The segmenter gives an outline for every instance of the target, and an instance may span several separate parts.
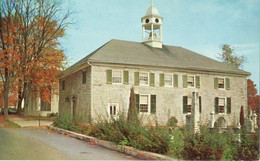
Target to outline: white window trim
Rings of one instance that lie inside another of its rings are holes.
[[[165,73],[164,76],[164,81],[165,87],[173,87],[173,74]],[[170,75],[172,80],[171,83],[171,85],[166,85],[165,82],[165,77],[166,75]]]
[[[113,116],[116,120],[119,116],[119,111],[120,113],[119,108],[119,103],[108,103],[107,106],[107,111],[109,119],[111,118],[110,111],[110,106],[116,106],[116,114],[117,115]]]
[[[148,72],[139,72],[139,85],[142,86],[150,86],[150,73]],[[140,77],[141,73],[146,73],[148,76],[148,84],[141,84]]]
[[[218,111],[218,114],[225,114],[227,113],[227,98],[225,97],[220,97],[217,99],[224,99],[225,104],[224,108],[224,112],[222,113],[221,113]],[[219,104],[218,106],[218,110],[219,110]],[[219,101],[218,100],[218,102],[219,102]]]
[[[195,75],[187,75],[187,87],[190,88],[195,88],[196,87],[195,83],[196,83],[195,79]],[[193,86],[189,86],[188,81],[188,77],[193,77],[194,79],[194,86],[192,87]]]
[[[123,84],[123,70],[112,70],[112,84]],[[116,72],[119,71],[121,72],[121,83],[114,83],[113,80],[113,72]]]
[[[219,83],[218,85],[218,89],[221,90],[226,90],[226,77],[217,77],[219,81],[219,79],[224,79],[224,88],[219,88]]]
[[[150,114],[150,94],[139,94],[139,112],[138,110],[139,114],[141,114],[145,115]],[[140,97],[142,96],[148,96],[148,112],[140,112],[140,107],[141,109],[140,104]]]

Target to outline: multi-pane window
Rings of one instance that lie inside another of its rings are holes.
[[[140,95],[140,113],[148,113],[149,99],[149,95]]]
[[[219,98],[219,113],[225,113],[225,98]]]
[[[218,78],[218,88],[220,89],[224,89],[224,78]]]
[[[140,85],[148,85],[149,80],[149,76],[148,73],[144,73],[140,72],[139,78],[140,82]]]
[[[189,113],[191,113],[192,109],[192,97],[184,96],[183,97],[183,112],[184,114]],[[200,95],[198,99],[199,103],[198,101],[199,105],[198,103],[199,107],[199,111],[201,114],[202,110],[201,97]]]
[[[187,76],[187,83],[188,87],[194,87],[194,83],[195,85],[194,81],[195,83],[195,77],[193,76]]]
[[[165,74],[164,77],[164,82],[165,86],[171,86],[169,87],[173,86],[173,79],[172,74]]]
[[[112,72],[112,82],[115,83],[122,83],[122,71],[114,70]]]
[[[192,98],[190,97],[188,97],[187,108],[187,112],[190,113],[191,113],[192,102]]]
[[[117,118],[119,109],[119,107],[118,103],[109,103],[108,106],[108,111],[109,117]]]

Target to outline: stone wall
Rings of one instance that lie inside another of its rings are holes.
[[[220,117],[224,117],[226,121],[227,125],[235,124],[239,117],[240,107],[242,106],[246,107],[246,78],[237,76],[216,75],[210,74],[201,74],[191,73],[175,72],[168,70],[156,70],[131,68],[115,67],[109,67],[95,66],[93,69],[93,89],[92,93],[93,103],[92,111],[93,119],[95,120],[107,118],[108,114],[108,103],[119,103],[120,112],[126,113],[128,109],[130,92],[131,87],[134,87],[136,94],[151,94],[156,95],[156,114],[143,114],[139,116],[146,122],[144,123],[155,123],[155,119],[161,124],[165,124],[170,117],[173,116],[177,118],[178,122],[178,126],[184,126],[186,121],[186,114],[183,114],[183,96],[187,96],[191,97],[193,92],[196,90],[202,98],[202,103],[201,124],[206,125],[210,119],[210,112],[215,111],[214,102],[214,97],[231,97],[232,110],[231,114],[216,114],[215,117],[216,121]],[[121,84],[106,84],[106,70],[109,69],[129,70],[129,85]],[[148,86],[134,85],[134,71],[152,72],[155,73],[155,87]],[[178,75],[178,87],[159,87],[159,73],[173,73]],[[182,76],[187,74],[200,76],[200,88],[184,88],[183,89]],[[214,77],[225,77],[230,78],[230,90],[214,89]],[[73,78],[77,78],[74,74]],[[74,92],[77,89],[73,89]]]
[[[84,122],[90,122],[91,118],[90,112],[91,108],[91,67],[89,66],[68,76],[64,78],[59,80],[59,87],[60,85],[59,92],[59,111],[61,115],[66,113],[72,115],[73,102],[72,98],[75,97],[76,99],[76,112],[77,118],[81,119]],[[86,84],[83,84],[82,79],[83,75],[83,71],[86,71],[87,75]],[[62,90],[62,81],[65,80],[65,90]]]

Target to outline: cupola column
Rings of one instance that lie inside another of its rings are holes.
[[[160,40],[162,43],[162,24],[160,27]]]
[[[145,39],[145,28],[146,27],[142,26],[143,31],[142,32],[143,35],[142,40],[144,43]]]

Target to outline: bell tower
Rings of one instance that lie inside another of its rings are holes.
[[[141,18],[142,26],[142,42],[153,47],[158,48],[162,48],[162,23],[163,17],[160,16],[157,9],[153,6],[153,0],[151,0],[151,2],[150,6],[147,10],[145,16]]]

